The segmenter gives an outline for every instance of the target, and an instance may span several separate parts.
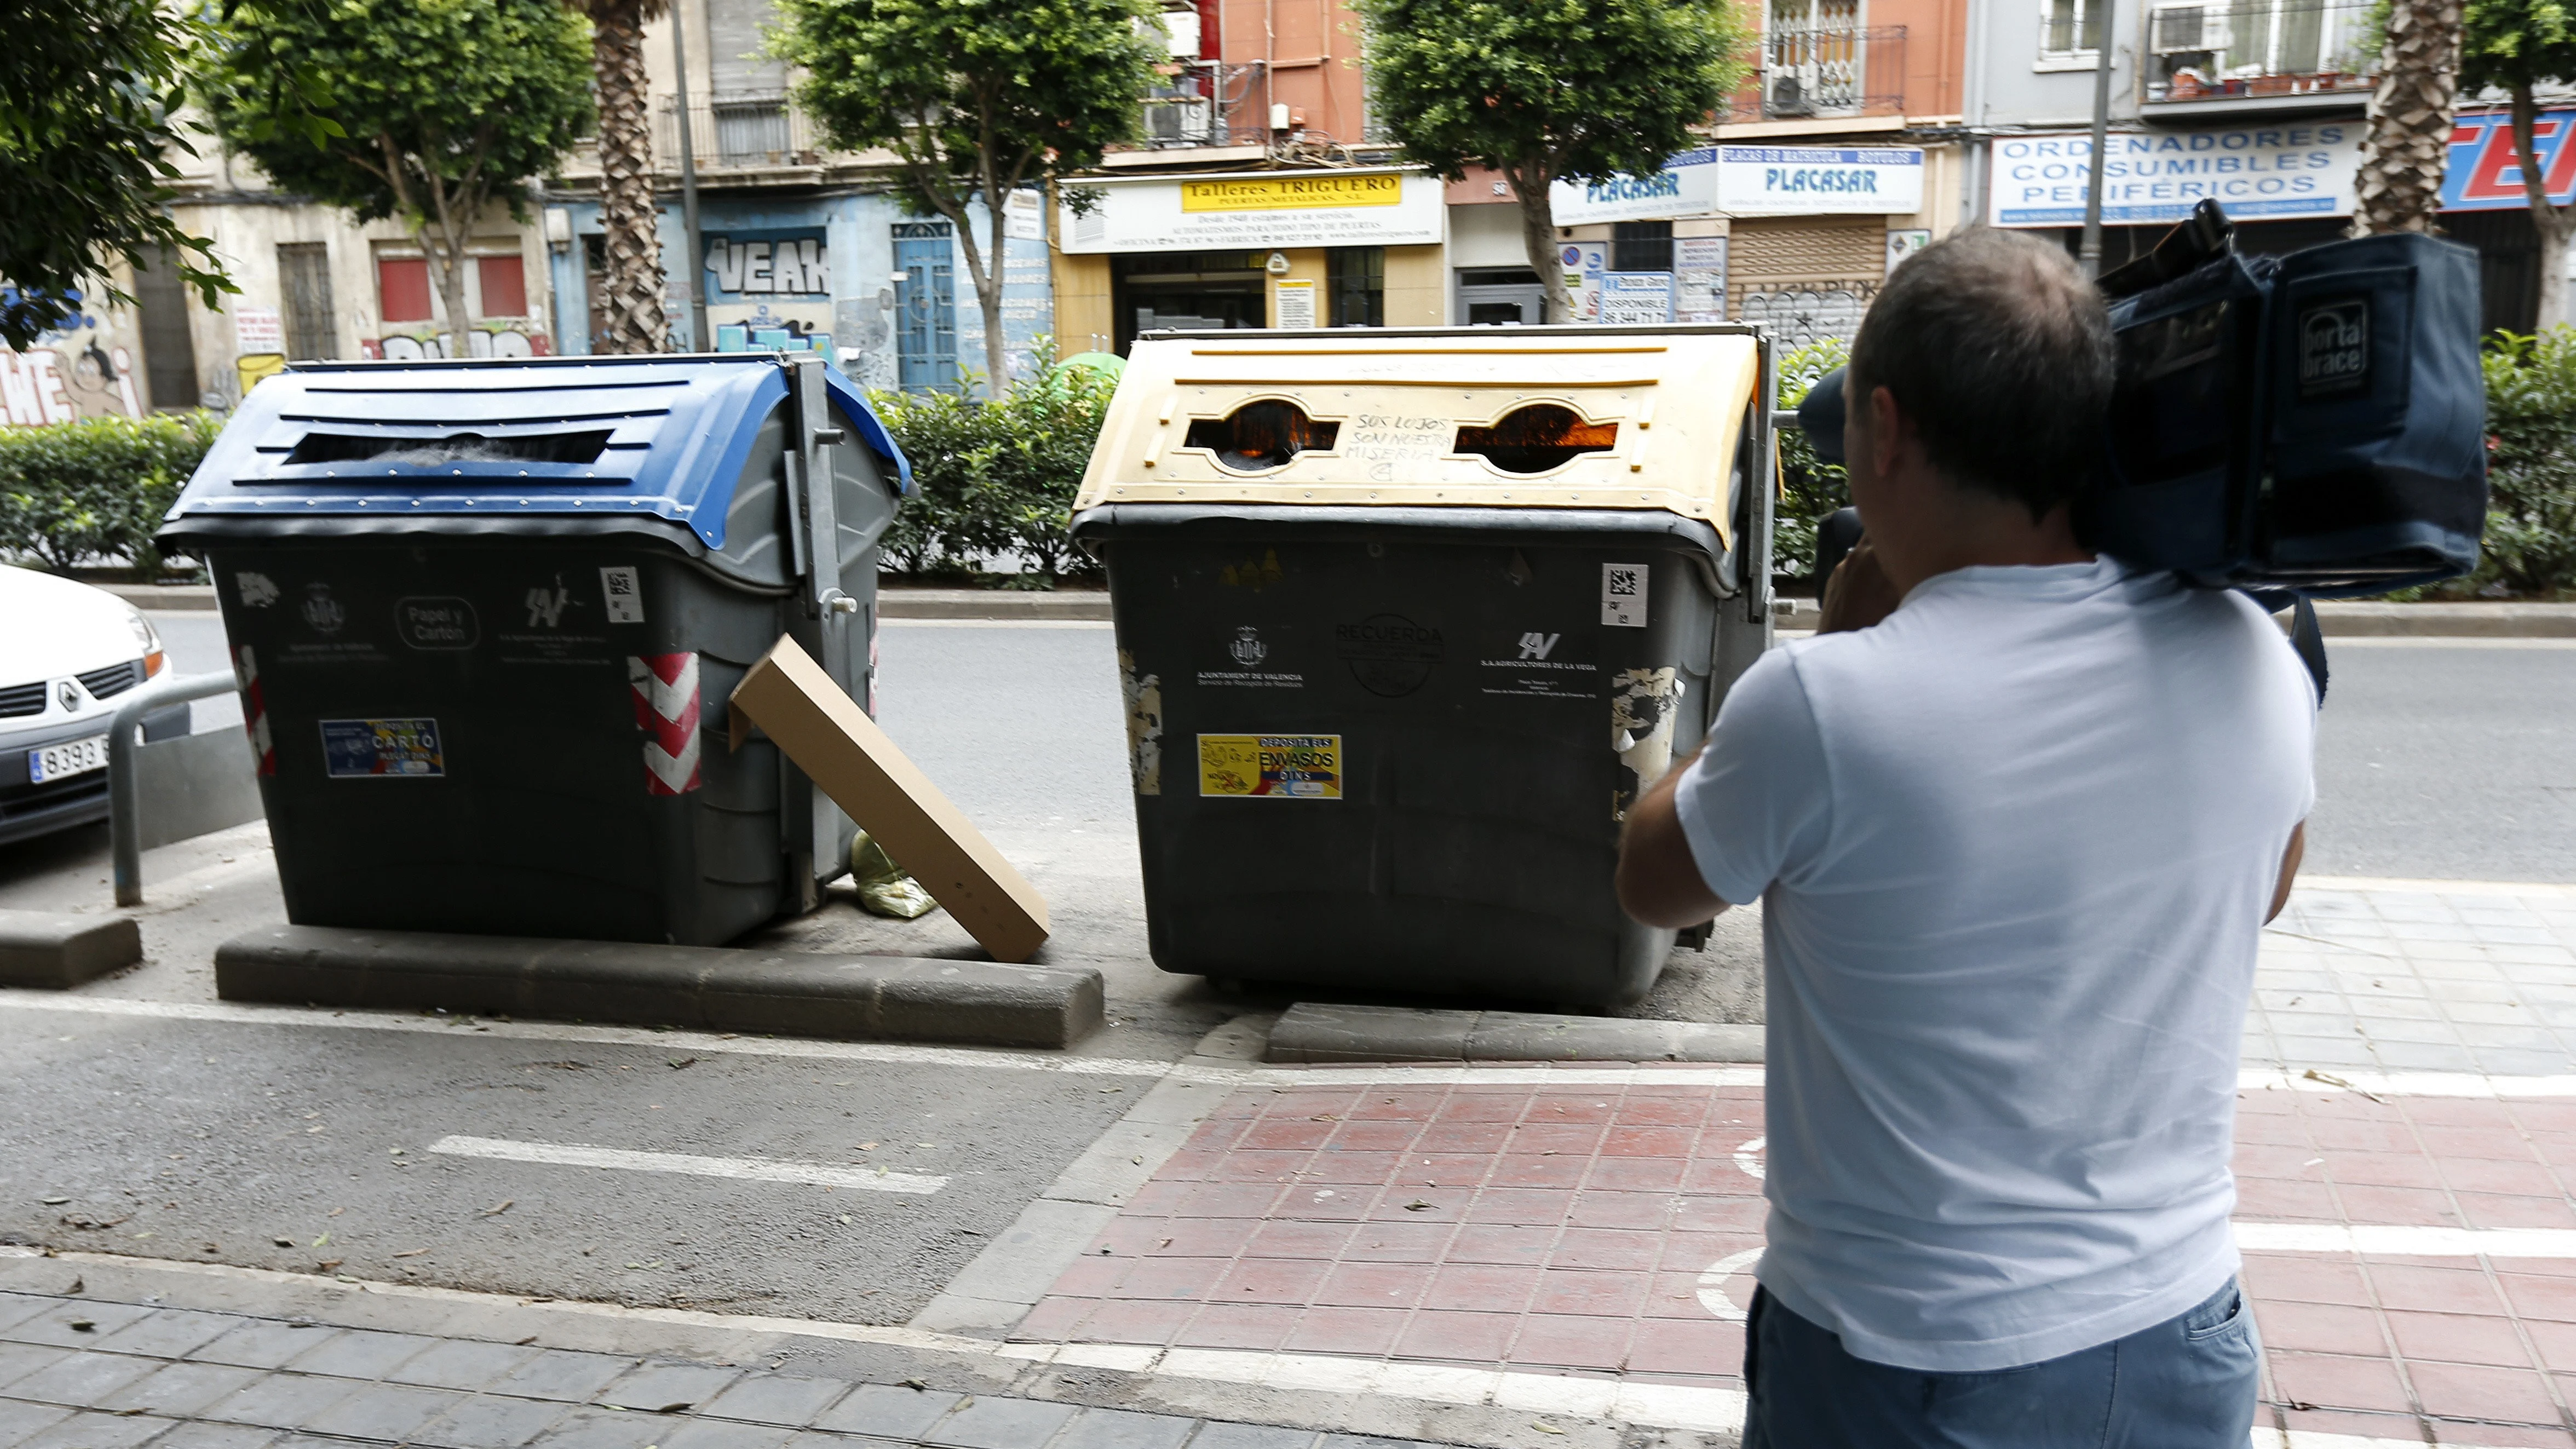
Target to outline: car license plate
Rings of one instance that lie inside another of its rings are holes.
[[[27,756],[29,782],[38,784],[102,769],[108,765],[108,735],[102,734],[29,751]]]

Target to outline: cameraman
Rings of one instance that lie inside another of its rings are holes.
[[[2094,457],[2114,371],[2105,305],[2058,248],[1982,227],[1932,245],[1895,271],[1863,321],[1848,369],[1846,459],[1868,540],[1837,572],[1818,637],[1770,651],[1733,686],[1703,752],[1674,770],[1629,812],[1617,880],[1623,906],[1642,922],[1683,927],[1760,896],[1765,902],[1769,1239],[1747,1328],[1748,1449],[1897,1449],[1914,1445],[2243,1449],[2256,1404],[2259,1341],[2235,1280],[2230,1163],[2238,1049],[2262,925],[2286,900],[2311,803],[2316,694],[2284,636],[2248,598],[2127,570],[2076,541],[2068,506]]]

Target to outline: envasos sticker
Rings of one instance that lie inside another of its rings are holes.
[[[1201,796],[1325,799],[1342,799],[1343,770],[1341,737],[1337,735],[1269,735],[1198,735]]]
[[[428,718],[370,720],[321,720],[327,775],[332,778],[443,777],[445,773],[441,740],[437,720]]]

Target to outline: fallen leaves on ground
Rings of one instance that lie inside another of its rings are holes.
[[[402,1251],[392,1254],[391,1258],[400,1259],[421,1256],[431,1251],[428,1247]]]
[[[515,1199],[505,1199],[499,1203],[480,1212],[482,1216],[494,1216],[506,1212],[515,1204]]]

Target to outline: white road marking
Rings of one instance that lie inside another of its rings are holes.
[[[1767,1136],[1757,1136],[1741,1144],[1734,1152],[1734,1161],[1741,1171],[1758,1180],[1766,1179],[1766,1169],[1763,1154],[1767,1146]]]
[[[2576,649],[2576,638],[2537,636],[2416,636],[2328,635],[2329,652],[2356,646],[2368,648],[2442,648],[2552,650]]]
[[[930,627],[1081,629],[1111,630],[1114,626],[1111,620],[1044,618],[920,618],[888,617],[880,615],[880,629]]]
[[[1748,1309],[1739,1306],[1723,1291],[1726,1282],[1758,1261],[1764,1250],[1757,1247],[1732,1254],[1713,1264],[1699,1276],[1696,1291],[1697,1299],[1710,1313],[1722,1321],[1748,1322]]]
[[[672,1173],[742,1180],[811,1184],[918,1195],[934,1194],[948,1184],[949,1178],[771,1159],[717,1157],[451,1135],[434,1142],[427,1150],[435,1154],[578,1167]]]

